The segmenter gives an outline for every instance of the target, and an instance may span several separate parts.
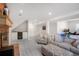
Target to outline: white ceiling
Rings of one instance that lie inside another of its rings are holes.
[[[28,30],[28,21],[25,21],[23,22],[17,26],[17,27],[12,30],[14,32],[27,32]]]
[[[13,21],[15,24],[15,26],[17,22],[20,23],[25,20],[28,20],[34,23],[36,23],[48,20],[52,19],[53,21],[53,17],[54,18],[58,17],[61,16],[65,15],[63,16],[68,15],[79,11],[79,4],[77,3],[10,3],[8,4],[7,4],[10,11],[10,16]],[[23,10],[23,13],[20,17],[19,15],[20,10]],[[52,12],[52,15],[48,15],[49,12]],[[79,13],[78,15],[75,17],[79,17]],[[65,18],[66,20],[66,17]]]

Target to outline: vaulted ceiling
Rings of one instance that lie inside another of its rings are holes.
[[[60,18],[64,17],[65,20],[71,18],[76,18],[74,17],[79,18],[79,4],[77,3],[9,3],[7,4],[10,11],[10,16],[11,18],[15,24],[16,26],[18,22],[19,23],[20,23],[24,21],[24,20],[28,20],[32,22],[33,23],[38,23],[43,21],[50,20],[50,19],[53,20],[57,18],[59,19]],[[20,11],[22,14],[23,15],[19,15]],[[69,18],[68,18],[64,16],[69,16]]]

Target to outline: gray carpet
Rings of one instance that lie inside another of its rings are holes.
[[[12,41],[12,43],[19,43],[20,45],[20,55],[23,56],[42,56],[40,48],[40,44],[39,46],[33,38],[33,40],[31,39],[32,40],[23,39],[21,40]]]

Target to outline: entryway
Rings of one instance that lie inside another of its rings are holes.
[[[17,39],[23,39],[23,33],[21,32],[17,32]]]

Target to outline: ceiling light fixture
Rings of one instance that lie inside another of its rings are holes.
[[[23,10],[20,10],[19,12],[19,16],[22,16],[23,12]]]
[[[52,15],[51,11],[50,13],[49,11],[48,15]]]

